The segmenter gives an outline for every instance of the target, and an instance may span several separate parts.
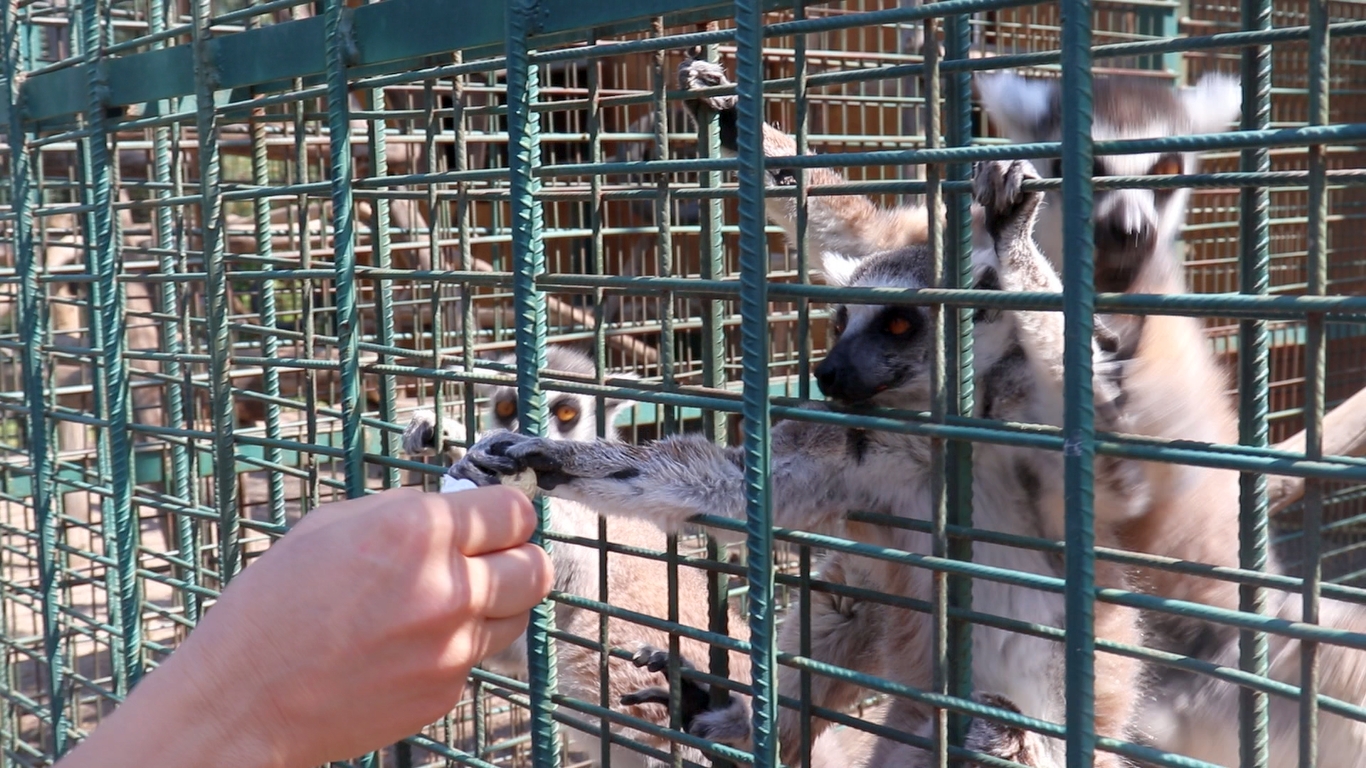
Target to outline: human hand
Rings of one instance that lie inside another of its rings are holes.
[[[529,609],[547,595],[553,576],[545,551],[526,543],[536,524],[527,497],[510,488],[492,487],[455,494],[434,494],[402,489],[328,505],[312,513],[235,579],[189,637],[61,767],[94,766],[198,765],[307,766],[353,757],[407,736],[440,717],[455,704],[471,668],[487,655],[501,651],[526,629]]]

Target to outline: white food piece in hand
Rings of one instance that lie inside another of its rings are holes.
[[[440,493],[454,493],[462,491],[476,489],[476,484],[469,480],[462,478],[458,479],[444,474],[441,479],[441,486]]]
[[[535,499],[539,492],[536,473],[533,469],[527,469],[515,475],[502,476],[500,484],[518,489],[530,499]]]

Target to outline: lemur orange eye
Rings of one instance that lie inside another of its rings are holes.
[[[1158,161],[1150,170],[1150,175],[1161,176],[1179,175],[1182,171],[1182,166],[1178,158],[1171,156],[1165,156]]]
[[[578,409],[571,405],[563,404],[556,408],[555,415],[559,421],[567,423],[573,421],[578,417],[579,413]]]
[[[495,407],[495,412],[497,416],[503,419],[509,419],[516,415],[517,407],[515,400],[500,400]]]
[[[887,322],[886,329],[889,334],[897,336],[903,335],[911,329],[911,325],[910,321],[903,317],[894,317]]]

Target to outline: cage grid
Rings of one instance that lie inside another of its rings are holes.
[[[1260,188],[1217,177],[1195,178],[1183,241],[1191,293],[1330,294],[1333,315],[1288,311],[1257,321],[1262,305],[1208,304],[1210,344],[1230,370],[1261,371],[1266,391],[1238,391],[1251,446],[1282,442],[1363,385],[1361,254],[1366,9],[1360,3],[1316,0],[1253,3],[947,0],[941,7],[896,1],[591,4],[545,0],[483,5],[417,0],[361,3],[17,0],[6,4],[0,207],[0,399],[3,493],[3,764],[45,765],[87,731],[190,630],[226,582],[317,505],[369,490],[412,484],[434,489],[441,462],[402,456],[398,436],[416,408],[431,408],[475,437],[485,384],[520,384],[521,412],[535,414],[544,388],[633,401],[618,427],[633,442],[691,430],[765,455],[761,426],[817,394],[808,375],[827,347],[826,310],[804,254],[758,213],[753,163],[718,160],[713,128],[692,125],[675,92],[676,51],[700,43],[738,79],[741,102],[842,166],[846,188],[883,204],[925,199],[926,147],[1001,144],[969,99],[966,72],[998,65],[1055,75],[1070,58],[1095,74],[1128,73],[1188,84],[1208,70],[1247,74],[1251,50],[1269,105],[1243,128],[1291,132],[1204,145],[1203,172],[1271,171]],[[561,752],[552,722],[604,725],[606,701],[550,703],[542,661],[549,637],[602,651],[605,637],[570,637],[547,626],[548,608],[531,629],[533,685],[480,672],[451,716],[370,761],[565,765],[595,757]],[[774,628],[792,602],[841,587],[810,577],[821,552],[861,550],[846,539],[767,531],[728,551],[696,531],[653,553],[597,542],[599,550],[708,571],[716,603],[751,611],[759,717],[773,717]],[[1300,575],[1339,585],[1334,595],[1359,601],[1363,560],[1361,465],[1344,458],[1292,465],[1323,501],[1277,512],[1270,542]],[[578,345],[600,363],[592,382],[538,370],[534,353],[549,343]],[[865,678],[867,707],[830,718],[862,728],[896,684]],[[968,153],[937,164],[946,199],[960,205]],[[962,580],[930,608],[963,638]],[[1078,702],[1068,746],[1095,750],[1089,705]],[[924,71],[935,62],[944,104],[928,102]],[[755,743],[755,764],[773,764],[772,738]],[[731,626],[732,650],[749,648],[746,628]],[[553,546],[588,546],[550,531]],[[1260,194],[1263,220],[1245,229]],[[944,538],[956,558],[965,538]]]

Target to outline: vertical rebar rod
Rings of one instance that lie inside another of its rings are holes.
[[[947,399],[946,415],[973,415],[975,398],[972,343],[974,311],[970,308],[961,308],[944,314],[945,342]],[[971,286],[972,268],[971,196],[962,192],[946,193],[944,256],[947,288],[965,288]],[[945,450],[945,500],[947,521],[964,529],[972,526],[972,443],[949,440]],[[966,147],[972,143],[971,73],[960,70],[944,77],[944,97],[948,113],[945,128],[947,147]],[[972,624],[964,619],[948,618],[946,644],[952,650],[949,659],[950,693],[963,698],[972,692]],[[968,60],[971,41],[971,15],[961,14],[945,17],[945,60]],[[965,610],[972,608],[972,579],[967,576],[954,574],[947,579],[948,606]],[[962,744],[969,718],[956,712],[948,716],[948,731],[952,744]],[[950,558],[965,562],[972,561],[973,547],[970,538],[949,539]],[[971,165],[959,161],[948,165],[944,172],[949,181],[967,181],[971,176]],[[938,212],[931,208],[928,215],[935,218]]]
[[[702,302],[702,320],[705,348],[702,363],[702,379],[705,387],[716,388],[725,385],[725,353],[724,306],[720,300],[712,298]],[[701,271],[704,279],[713,280],[722,278],[726,273],[724,238],[722,233],[723,215],[722,201],[713,196],[701,201],[699,212],[700,220]],[[709,631],[729,635],[729,576],[722,572],[712,572],[708,580]],[[718,116],[710,110],[699,125],[698,154],[702,157],[712,158],[721,156]],[[728,442],[726,414],[714,410],[703,412],[703,435],[720,446]],[[729,656],[725,648],[711,645],[709,656],[709,673],[722,679],[729,678]],[[730,692],[721,686],[711,686],[709,705],[715,709],[725,708],[730,700]],[[699,176],[699,185],[704,188],[720,187],[721,173],[714,171],[702,171]],[[716,539],[709,535],[707,539],[707,558],[719,561],[723,553]],[[715,64],[719,59],[716,45],[707,45],[703,49],[704,59]],[[718,757],[711,760],[712,768],[731,768],[733,763]],[[718,26],[713,22],[705,25],[706,31],[714,31]]]
[[[770,456],[768,369],[769,345],[767,282],[768,261],[765,228],[762,98],[762,10],[760,0],[735,0],[735,19],[737,54],[737,136],[739,168],[739,249],[742,357],[743,447],[746,499],[748,600],[750,616],[753,697],[752,706],[755,768],[769,768],[777,764],[777,721],[775,620],[771,498],[769,484]]]
[[[91,207],[93,258],[97,272],[99,344],[102,354],[101,377],[105,395],[105,411],[110,493],[103,507],[106,531],[113,531],[114,542],[104,542],[118,565],[107,574],[109,591],[117,597],[110,602],[111,623],[118,628],[117,655],[113,664],[116,694],[124,694],[142,675],[139,582],[137,578],[138,529],[132,502],[134,480],[129,423],[129,375],[125,361],[124,292],[120,279],[111,176],[115,156],[109,151],[107,117],[108,86],[104,67],[98,65],[104,54],[108,5],[101,0],[87,0],[81,3],[83,46],[82,53],[89,65],[86,144],[91,174],[84,189],[87,204]]]
[[[20,0],[7,0],[3,6],[4,81],[8,115],[8,141],[11,155],[10,178],[16,270],[19,278],[19,329],[22,343],[21,362],[26,411],[25,428],[29,447],[34,523],[37,529],[37,559],[41,610],[42,654],[46,672],[42,681],[47,697],[47,719],[51,727],[53,756],[59,757],[66,751],[69,726],[66,716],[65,661],[61,639],[58,583],[55,558],[57,547],[57,516],[54,502],[54,458],[49,447],[42,344],[47,321],[47,307],[37,270],[37,244],[34,237],[35,211],[40,202],[30,141],[34,138],[23,124],[24,104],[19,73],[27,70],[31,58],[26,24],[20,22]]]
[[[933,685],[936,692],[946,695],[955,692],[951,665],[949,607],[949,577],[944,571],[932,571],[933,645]],[[940,146],[941,122],[939,52],[937,25],[934,19],[923,21],[924,41],[925,147],[933,150]],[[949,557],[951,542],[947,534],[949,513],[945,474],[947,461],[945,440],[931,438],[932,552],[937,557]],[[932,331],[935,341],[930,375],[931,415],[936,422],[943,422],[949,410],[949,389],[946,385],[947,363],[946,311],[941,303],[929,307]],[[932,267],[932,285],[945,285],[944,232],[937,214],[941,198],[940,167],[929,163],[925,170],[927,183],[925,199]],[[933,764],[941,768],[948,766],[948,749],[952,736],[948,711],[935,707],[933,724],[934,748]]]
[[[1062,183],[1064,230],[1063,254],[1065,343],[1064,348],[1064,448],[1066,615],[1065,666],[1066,760],[1068,768],[1087,768],[1092,765],[1096,740],[1094,717],[1094,547],[1093,464],[1095,449],[1092,368],[1092,342],[1094,330],[1094,276],[1092,216],[1092,100],[1091,41],[1092,10],[1090,0],[1062,0]]]
[[[346,495],[350,498],[362,496],[366,486],[364,455],[365,448],[361,422],[365,404],[360,389],[359,362],[359,299],[355,273],[356,266],[351,143],[347,75],[347,50],[351,44],[348,29],[342,24],[346,9],[344,0],[328,0],[324,14],[325,55],[327,67],[327,120],[329,135],[330,171],[333,229],[333,256],[336,323],[341,391],[342,433]]]
[[[370,89],[371,111],[377,116],[368,122],[368,148],[371,159],[370,175],[376,178],[388,176],[386,128],[385,121],[380,117],[386,108],[385,91],[381,88]],[[391,223],[389,198],[379,195],[373,202],[371,232],[372,260],[380,270],[392,269],[393,264],[390,231]],[[385,350],[394,349],[395,343],[393,281],[376,279],[374,287],[378,329],[380,346]],[[396,418],[396,391],[394,377],[384,373],[380,378],[380,418],[387,424],[392,424]],[[381,454],[387,457],[397,454],[397,435],[386,428],[381,431]],[[401,482],[398,468],[386,465],[383,471],[384,488],[398,487]],[[386,352],[379,355],[379,364],[393,364],[393,358]],[[439,455],[443,446],[438,445],[437,450]]]
[[[211,0],[193,0],[192,43],[195,57],[197,149],[200,177],[202,250],[205,266],[209,338],[210,402],[214,434],[212,455],[216,510],[219,516],[220,578],[224,584],[240,569],[240,520],[238,514],[238,488],[234,450],[234,416],[229,375],[231,344],[227,271],[225,253],[218,115],[214,103],[216,69],[210,46]]]
[[[537,23],[538,0],[514,0],[506,8],[508,136],[516,347],[520,432],[530,435],[545,435],[546,405],[538,376],[545,363],[546,319],[545,295],[535,287],[535,277],[546,270],[542,233],[542,207],[535,197],[541,185],[534,172],[540,165],[539,113],[533,110],[539,99],[539,71],[530,58],[529,39]],[[530,687],[532,760],[540,768],[558,768],[561,761],[557,724],[552,715],[551,693],[557,688],[556,651],[550,634],[554,628],[554,602],[547,599],[533,609],[527,637]],[[538,526],[532,541],[550,551],[552,544],[544,535],[550,527],[549,508],[544,498],[537,499]]]
[[[1269,342],[1267,323],[1262,320],[1239,321],[1239,376],[1240,444],[1264,448],[1268,442]],[[1240,292],[1252,295],[1267,295],[1269,288],[1269,193],[1267,188],[1245,187],[1240,192],[1239,230],[1240,242]],[[1263,572],[1268,564],[1267,480],[1261,473],[1241,473],[1240,478],[1240,568]],[[1242,50],[1241,73],[1243,115],[1241,123],[1242,130],[1264,130],[1270,125],[1271,53],[1270,46],[1251,46]],[[1260,768],[1267,763],[1268,700],[1266,694],[1246,686],[1240,689],[1240,765],[1244,768]],[[1240,669],[1264,677],[1268,670],[1268,638],[1264,632],[1240,631]],[[1266,30],[1272,27],[1272,0],[1241,0],[1241,20],[1244,31]],[[1239,171],[1256,173],[1270,171],[1270,154],[1264,147],[1242,150]],[[1266,606],[1266,592],[1255,585],[1240,585],[1240,611],[1262,614]]]
[[[1307,294],[1313,296],[1327,294],[1328,209],[1325,148],[1324,144],[1311,144],[1308,148]],[[1322,430],[1325,405],[1326,341],[1324,315],[1312,312],[1307,316],[1304,419],[1306,457],[1311,461],[1322,457]],[[1305,478],[1303,537],[1305,542],[1303,572],[1302,621],[1308,624],[1318,624],[1322,566],[1320,558],[1324,487],[1321,479]],[[1327,0],[1308,0],[1309,38],[1309,126],[1321,126],[1329,123],[1329,64],[1330,42]],[[1301,644],[1300,768],[1313,768],[1317,762],[1319,644],[1305,640]]]
[[[193,392],[184,386],[181,358],[185,351],[184,337],[175,319],[180,317],[180,282],[168,281],[159,285],[160,336],[161,344],[168,357],[164,364],[168,383],[164,385],[163,409],[167,426],[184,430],[189,427],[186,411],[187,402],[193,402]],[[153,178],[156,183],[154,194],[158,203],[152,211],[158,249],[159,270],[163,275],[178,272],[176,225],[168,200],[173,193],[171,131],[169,126],[159,125],[153,129]],[[174,569],[175,576],[186,583],[186,588],[178,590],[186,620],[197,624],[200,612],[200,598],[195,588],[199,585],[198,570],[194,565],[198,559],[195,517],[182,513],[175,515],[175,545],[181,559],[192,563],[191,567]],[[168,452],[168,483],[170,495],[189,506],[192,502],[192,442],[170,441]],[[149,31],[155,34],[166,29],[166,0],[149,0]],[[171,112],[171,100],[162,100],[157,103],[158,113],[165,114]],[[159,41],[152,48],[165,48],[165,41]]]

